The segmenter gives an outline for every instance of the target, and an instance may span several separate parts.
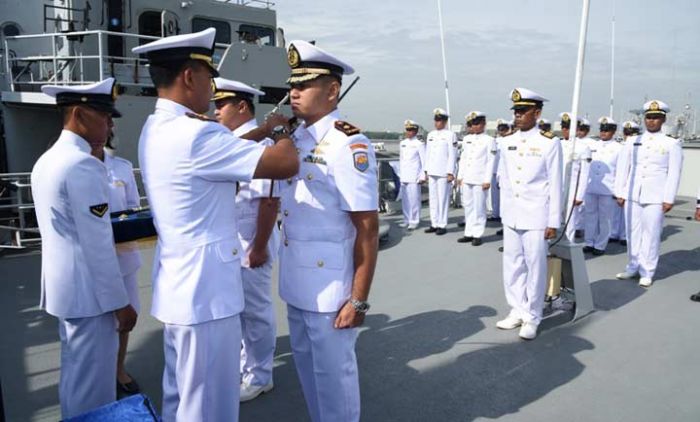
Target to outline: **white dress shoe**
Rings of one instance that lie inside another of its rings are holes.
[[[260,395],[264,393],[268,392],[273,389],[274,385],[273,382],[262,386],[252,385],[245,383],[241,383],[240,388],[240,402],[246,402],[254,399]]]
[[[514,329],[518,327],[523,323],[521,319],[510,315],[505,318],[505,319],[501,320],[496,323],[496,327],[500,329],[509,330]]]
[[[537,337],[537,333],[538,325],[528,322],[524,322],[521,327],[519,333],[519,337],[526,340],[532,340]]]
[[[407,228],[409,225],[407,223],[401,222],[403,223],[399,223],[398,226],[398,227],[403,228]]]
[[[416,224],[411,224],[410,226],[409,224],[407,228],[410,230],[414,230],[419,226]]]
[[[623,272],[616,274],[616,278],[622,280],[632,279],[637,277],[639,273],[635,272],[630,272],[626,271],[624,272]]]
[[[648,277],[641,277],[639,281],[639,286],[644,287],[649,287],[651,286],[653,282],[652,278]]]

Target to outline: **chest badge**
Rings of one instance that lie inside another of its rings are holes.
[[[361,172],[365,172],[369,167],[369,160],[368,155],[366,151],[357,151],[353,153],[353,162],[354,166],[357,170]]]

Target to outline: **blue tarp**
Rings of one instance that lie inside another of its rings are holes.
[[[64,420],[64,422],[156,422],[160,422],[161,420],[149,399],[144,394],[137,394],[101,407],[79,416]]]

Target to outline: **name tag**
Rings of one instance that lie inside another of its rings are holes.
[[[640,146],[642,145],[641,142],[636,142],[632,145],[635,146]]]
[[[508,150],[511,151],[517,150],[517,147],[515,146],[510,146],[509,145]]]
[[[472,142],[470,141],[465,142],[468,144],[472,144]]]

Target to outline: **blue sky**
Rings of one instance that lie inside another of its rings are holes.
[[[278,12],[278,25],[284,28],[287,39],[315,39],[318,45],[352,64],[361,79],[339,108],[346,119],[364,129],[381,130],[400,130],[403,120],[409,118],[431,126],[431,109],[445,106],[436,0],[347,0],[303,1],[278,0],[275,7]],[[508,93],[517,86],[533,89],[550,100],[543,112],[544,117],[555,119],[559,112],[569,110],[571,106],[581,9],[581,0],[442,0],[451,108],[453,123],[460,123],[470,110],[482,110],[490,119],[510,117]],[[700,0],[653,1],[649,0],[615,0],[616,32],[615,120],[630,118],[626,110],[640,107],[646,97],[665,100],[676,113],[689,101],[695,108],[700,102]],[[580,111],[593,120],[609,112],[612,0],[591,0],[588,37]]]

